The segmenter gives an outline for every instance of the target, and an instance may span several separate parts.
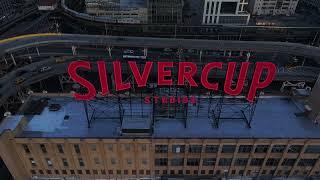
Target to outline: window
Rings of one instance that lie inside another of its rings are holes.
[[[79,166],[83,167],[84,166],[84,162],[82,158],[78,158]]]
[[[168,146],[166,145],[155,145],[155,153],[167,153],[168,151]]]
[[[305,153],[320,153],[320,146],[318,145],[310,145],[306,147]]]
[[[240,170],[239,173],[239,175],[243,176],[244,172],[244,170]]]
[[[46,148],[44,144],[40,144],[40,147],[43,153],[47,153],[47,152]]]
[[[150,170],[146,170],[146,175],[150,175]]]
[[[145,152],[147,150],[146,145],[147,144],[141,144],[141,150]]]
[[[222,151],[220,152],[225,153],[234,153],[236,146],[234,145],[225,145],[222,147]]]
[[[204,159],[203,160],[203,166],[214,166],[216,162],[216,159],[214,158],[206,158]]]
[[[126,151],[130,151],[130,149],[131,145],[129,144],[124,144],[124,147]]]
[[[192,153],[201,153],[202,151],[202,145],[190,145],[189,148],[189,152]]]
[[[44,174],[43,170],[39,170],[39,174]]]
[[[111,164],[115,165],[116,163],[116,162],[115,158],[111,158]]]
[[[36,171],[34,170],[30,170],[31,174],[36,174]]]
[[[48,158],[46,158],[47,165],[50,167],[53,165],[51,160]]]
[[[269,145],[257,145],[257,147],[255,149],[255,153],[266,153],[268,151]]]
[[[262,166],[264,159],[262,158],[254,158],[252,159],[251,160],[250,165],[253,166]]]
[[[250,153],[252,150],[253,146],[251,145],[240,145],[238,151],[238,153]]]
[[[93,170],[93,174],[98,174],[98,171],[97,170]]]
[[[127,164],[130,165],[132,164],[132,159],[127,159]]]
[[[142,159],[142,164],[147,165],[148,163],[146,159]]]
[[[155,159],[155,166],[167,166],[168,164],[168,159],[166,158],[158,158],[160,159]]]
[[[74,170],[70,170],[70,174],[73,174],[71,175],[75,174],[75,171]]]
[[[314,166],[317,160],[318,159],[300,159],[299,163],[298,161],[298,166]]]
[[[183,145],[172,145],[172,152],[175,153],[184,153],[185,151],[185,146]]]
[[[108,174],[112,175],[113,174],[113,170],[108,170]]]
[[[47,174],[52,174],[51,170],[46,170]]]
[[[59,170],[55,170],[55,174],[60,174]]]
[[[200,159],[198,158],[190,158],[188,159],[187,160],[187,166],[199,166],[200,162]]]
[[[109,151],[113,151],[113,144],[108,144],[107,146]]]
[[[177,158],[175,159],[171,159],[171,166],[183,166],[184,164],[184,159],[182,158]]]
[[[293,166],[295,164],[296,160],[297,159],[284,159],[281,165],[284,166]]]
[[[91,174],[90,170],[86,170],[86,174]]]
[[[288,153],[300,153],[303,147],[303,145],[291,145],[288,150]]]
[[[142,175],[144,174],[144,170],[139,170],[139,174]]]
[[[96,157],[94,159],[95,164],[98,165],[100,164],[100,159]]]
[[[276,158],[278,159],[272,158],[271,158],[267,160],[266,165],[267,166],[278,166],[278,165],[280,161],[280,159]]]
[[[34,159],[33,158],[29,158],[31,165],[31,166],[35,167],[36,165],[36,163]]]
[[[217,153],[219,149],[219,145],[206,145],[205,150],[206,153]]]
[[[67,159],[63,158],[62,159],[63,165],[66,167],[68,167],[68,163]]]
[[[78,154],[82,153],[80,151],[80,146],[77,144],[75,144],[74,147],[75,152]]]
[[[61,144],[57,144],[57,146],[58,152],[63,154],[64,153],[63,146]]]
[[[67,173],[67,171],[66,170],[62,170],[62,174],[66,175]]]
[[[286,145],[274,145],[272,148],[271,152],[274,153],[283,153],[286,147]]]
[[[28,145],[24,144],[22,144],[23,148],[25,152],[25,153],[29,154],[30,153],[30,149],[29,149]]]
[[[219,166],[230,166],[232,161],[232,158],[221,158],[219,161]]]
[[[117,170],[117,174],[120,175],[121,175],[121,170]]]
[[[106,175],[106,171],[105,170],[101,170],[101,174]]]
[[[239,158],[235,160],[235,166],[246,166],[248,162],[248,158]]]
[[[96,144],[91,144],[90,147],[92,151],[97,151],[97,147]]]

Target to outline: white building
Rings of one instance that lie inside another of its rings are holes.
[[[252,15],[290,15],[294,14],[299,0],[250,0],[249,5],[249,9]],[[319,0],[315,0],[317,1]]]
[[[250,15],[247,11],[248,4],[248,0],[204,0],[202,25],[227,24],[235,24],[246,25],[248,24],[250,19]]]
[[[129,23],[134,24],[147,23],[148,18],[147,1],[145,0],[85,0],[86,6],[86,12],[91,15],[95,16],[104,17],[110,19],[112,19],[119,23]]]

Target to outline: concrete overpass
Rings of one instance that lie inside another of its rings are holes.
[[[92,35],[68,34],[54,34],[48,33],[46,34],[37,34],[27,35],[6,39],[0,41],[0,56],[14,52],[23,49],[40,46],[45,46],[57,44],[65,44],[78,46],[81,45],[102,45],[107,47],[111,47],[115,46],[120,47],[129,47],[152,48],[167,48],[190,49],[206,50],[209,49],[223,50],[242,51],[268,52],[292,54],[298,56],[311,57],[316,59],[320,64],[320,48],[312,46],[294,43],[280,42],[256,41],[238,41],[216,40],[205,40],[183,39],[161,38],[139,37],[126,37],[114,36]]]

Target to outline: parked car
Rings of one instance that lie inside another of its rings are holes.
[[[61,105],[59,104],[52,104],[49,106],[49,110],[52,111],[57,111],[61,109]]]
[[[39,70],[39,72],[46,72],[51,70],[52,68],[53,67],[45,66],[43,68],[42,66]]]
[[[18,77],[15,81],[16,84],[18,85],[24,82],[26,79],[25,77]]]

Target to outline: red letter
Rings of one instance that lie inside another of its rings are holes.
[[[258,88],[264,88],[268,86],[272,82],[275,77],[276,73],[276,65],[270,62],[257,62],[256,65],[255,71],[253,77],[247,99],[248,101],[253,102],[256,92]],[[265,68],[267,70],[267,74],[266,79],[262,82],[260,82],[260,80],[262,73]]]
[[[122,72],[121,63],[119,61],[115,61],[113,62],[114,74],[114,78],[116,86],[116,91],[127,90],[125,89],[130,89],[131,85],[130,87],[130,82],[126,83],[123,83],[122,78]]]
[[[189,62],[179,62],[178,80],[178,85],[185,85],[184,82],[184,80],[187,80],[189,83],[191,87],[196,87],[198,86],[196,82],[194,81],[193,77],[197,72],[197,67],[195,63]],[[186,71],[186,68],[190,69],[188,70],[190,71]]]
[[[130,61],[128,62],[131,69],[134,77],[138,85],[138,87],[145,87],[147,82],[147,80],[151,71],[152,65],[154,63],[149,61],[145,64],[144,69],[142,75],[140,74],[139,70],[135,61]]]
[[[75,62],[71,62],[68,67],[68,73],[72,80],[87,88],[88,91],[87,94],[82,95],[82,94],[75,93],[74,95],[75,99],[80,100],[90,100],[94,98],[96,94],[96,91],[94,85],[93,85],[88,81],[77,74],[77,69],[80,68],[91,69],[90,62],[86,61],[73,61]]]
[[[144,103],[149,104],[151,103],[150,96],[146,96],[144,99]]]
[[[210,83],[208,80],[208,76],[211,69],[215,68],[222,69],[222,62],[211,62],[213,63],[208,63],[204,68],[201,75],[201,82],[204,87],[211,90],[218,90],[218,83]]]
[[[98,61],[97,63],[98,67],[99,77],[100,78],[101,90],[103,92],[101,92],[103,96],[107,95],[109,93],[109,89],[108,84],[107,75],[106,66],[104,61]]]
[[[248,62],[243,62],[241,65],[240,73],[238,77],[238,81],[235,89],[233,90],[231,89],[232,83],[233,78],[236,66],[236,62],[229,62],[228,64],[228,68],[225,81],[224,88],[225,93],[230,94],[228,95],[236,96],[240,94],[242,90],[246,79],[247,73],[249,66],[250,63]]]
[[[165,77],[171,77],[171,70],[165,70],[166,67],[173,67],[173,62],[158,62],[158,85],[172,85],[172,79],[165,79]]]

